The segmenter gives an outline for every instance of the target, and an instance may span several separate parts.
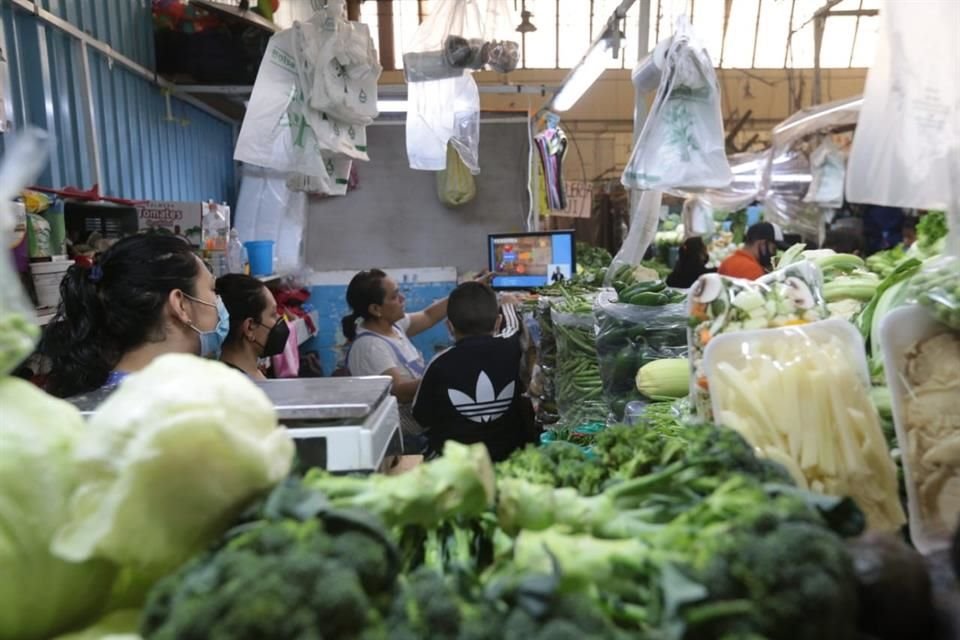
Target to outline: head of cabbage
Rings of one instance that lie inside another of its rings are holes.
[[[59,558],[50,551],[50,545],[56,533],[66,520],[67,506],[78,480],[72,458],[77,441],[84,427],[83,418],[71,404],[49,396],[30,383],[16,378],[0,377],[0,555],[0,640],[26,640],[50,638],[58,633],[82,626],[97,618],[108,598],[116,571],[111,562],[96,557],[77,562]]]

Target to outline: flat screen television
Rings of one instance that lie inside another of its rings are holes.
[[[497,274],[492,282],[493,288],[499,290],[529,289],[546,286],[559,280],[569,280],[576,271],[574,230],[524,233],[498,233],[488,235],[488,269]]]

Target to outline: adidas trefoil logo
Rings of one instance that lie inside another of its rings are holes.
[[[493,385],[486,373],[481,371],[476,384],[475,398],[454,389],[448,389],[448,396],[461,415],[474,422],[484,423],[498,419],[505,414],[513,400],[515,382],[510,382],[499,394],[495,393]]]

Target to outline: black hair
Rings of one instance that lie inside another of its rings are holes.
[[[266,286],[258,279],[248,275],[236,273],[222,276],[216,280],[216,290],[229,313],[230,321],[229,333],[225,340],[225,345],[234,344],[242,338],[242,325],[246,319],[251,318],[260,324],[262,315],[269,303],[265,292]]]
[[[346,301],[353,312],[342,318],[342,328],[344,336],[351,342],[356,338],[356,326],[357,320],[362,319],[366,320],[371,318],[369,307],[374,304],[380,305],[384,303],[386,293],[382,281],[387,277],[386,273],[378,269],[372,269],[357,273],[351,280],[348,286],[346,294]]]
[[[499,311],[499,307],[496,294],[490,286],[479,282],[465,282],[457,287],[449,296],[447,313],[448,319],[458,333],[464,336],[490,335],[494,332]]]
[[[845,230],[835,230],[827,233],[822,249],[832,249],[838,253],[851,254],[857,254],[861,252],[863,248],[863,244],[861,239],[858,235],[851,231]]]
[[[703,267],[709,260],[709,254],[706,245],[701,237],[697,236],[693,236],[686,239],[679,248],[678,253],[678,265],[682,264],[687,267]]]
[[[137,234],[124,238],[96,257],[93,267],[74,264],[68,269],[60,285],[60,302],[56,315],[44,332],[38,351],[50,359],[52,367],[46,389],[55,396],[66,397],[94,390],[102,386],[120,359],[126,352],[161,336],[164,307],[171,291],[179,289],[193,296],[200,265],[189,244],[175,236]]]

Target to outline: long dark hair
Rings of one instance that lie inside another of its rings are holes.
[[[383,286],[383,280],[387,277],[386,273],[377,268],[357,273],[351,280],[348,286],[345,299],[353,312],[342,318],[342,328],[344,336],[351,342],[356,338],[356,324],[359,319],[370,319],[369,306],[373,304],[382,305],[385,298],[385,290]]]
[[[179,237],[151,234],[130,236],[119,241],[97,257],[92,268],[75,264],[69,268],[60,285],[61,300],[55,317],[44,331],[39,350],[51,360],[52,367],[47,386],[49,392],[62,398],[100,388],[125,352],[161,337],[164,307],[171,291],[178,289],[193,296],[200,264],[187,243]]]
[[[242,325],[247,318],[251,318],[260,323],[262,315],[267,306],[267,298],[265,294],[265,285],[255,277],[243,274],[228,274],[216,279],[216,289],[229,313],[230,317],[230,329],[224,344],[233,344],[241,339]]]

